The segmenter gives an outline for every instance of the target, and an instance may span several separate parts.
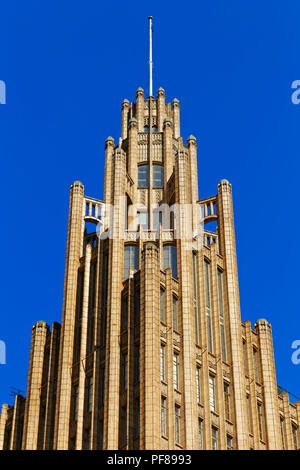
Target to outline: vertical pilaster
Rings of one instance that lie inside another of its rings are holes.
[[[283,392],[281,395],[283,399],[284,422],[285,435],[286,443],[286,450],[292,450],[294,449],[292,433],[291,419],[290,412],[290,408],[289,397],[288,392]]]
[[[169,118],[165,118],[163,122],[163,149],[164,171],[164,187],[166,192],[167,187],[167,183],[173,171],[174,162],[173,151],[172,120]]]
[[[122,103],[122,139],[126,139],[127,137],[128,122],[129,108],[129,101],[126,99],[124,99]]]
[[[5,435],[5,431],[7,419],[8,412],[9,406],[8,404],[3,404],[1,409],[0,420],[0,450],[3,450],[4,448]]]
[[[300,401],[297,401],[292,404],[296,407],[297,424],[298,423],[296,434],[297,440],[297,450],[299,450],[300,448]]]
[[[128,363],[129,367],[128,374],[127,400],[128,406],[128,449],[134,449],[134,441],[138,436],[136,427],[137,419],[136,412],[137,414],[136,405],[136,392],[137,386],[135,386],[137,379],[137,359],[135,341],[135,307],[134,303],[135,297],[135,282],[134,278],[128,278],[128,293],[127,302],[128,313],[127,336],[128,358]]]
[[[200,322],[200,343],[202,346],[201,359],[202,357],[202,388],[203,394],[202,401],[204,406],[203,435],[204,440],[203,444],[205,449],[211,449],[212,436],[211,431],[211,425],[212,421],[211,418],[210,401],[209,378],[209,365],[208,348],[207,327],[205,311],[206,307],[205,302],[205,295],[204,252],[203,246],[198,253],[197,257],[198,263],[198,279],[200,296],[199,294],[198,304],[199,312],[203,312],[200,316],[199,320]]]
[[[91,263],[91,254],[92,248],[90,244],[87,244],[85,254],[84,281],[82,310],[81,327],[80,352],[79,374],[78,393],[77,425],[76,440],[76,450],[81,450],[83,443],[83,427],[84,409],[85,387],[85,367],[87,352],[87,340],[88,318],[90,273]]]
[[[113,174],[112,157],[114,149],[114,140],[112,137],[108,137],[105,142],[105,166],[104,189],[104,201],[109,204],[113,203],[112,202],[112,198]]]
[[[131,118],[129,122],[129,131],[128,154],[128,172],[135,184],[135,189],[138,184],[138,124],[137,119]]]
[[[114,165],[114,216],[113,218],[111,236],[109,240],[109,268],[108,272],[109,280],[108,288],[107,325],[106,357],[105,378],[104,430],[104,449],[118,449],[119,409],[119,388],[120,366],[120,345],[119,341],[120,329],[121,299],[121,294],[123,267],[124,224],[124,201],[126,170],[126,156],[122,149],[117,148],[114,153],[113,157]]]
[[[37,448],[39,427],[40,405],[40,399],[44,365],[45,346],[48,332],[49,330],[48,325],[43,321],[39,321],[32,327],[32,333],[30,357],[30,366],[28,376],[27,390],[24,421],[24,431],[22,447],[25,450],[36,450]]]
[[[254,449],[260,449],[260,437],[257,410],[256,384],[254,371],[253,358],[252,333],[250,321],[244,321],[245,329],[245,338],[246,344],[241,346],[245,348],[245,354],[243,351],[244,375],[248,377],[249,383],[249,421],[248,428],[249,434],[253,435],[253,441]]]
[[[136,118],[138,122],[138,132],[143,132],[144,130],[144,91],[140,86],[137,90],[136,95]],[[150,121],[149,124],[150,126]]]
[[[199,221],[198,220],[198,207],[197,203],[198,199],[198,183],[197,160],[197,145],[195,136],[190,135],[187,141],[188,153],[189,157],[190,169],[190,179],[189,183],[191,187],[191,196],[193,208],[193,230],[197,229]]]
[[[270,450],[277,450],[281,449],[281,441],[280,428],[279,413],[277,393],[277,388],[272,337],[271,326],[266,320],[261,319],[256,322],[255,326],[259,336],[262,380],[264,395],[264,405],[266,420],[266,428],[268,448]]]
[[[234,401],[236,416],[237,448],[241,450],[249,447],[249,439],[247,427],[246,402],[244,372],[243,367],[241,337],[241,323],[239,295],[237,265],[232,201],[231,184],[226,180],[222,180],[218,186],[218,214],[220,245],[221,253],[225,259],[227,288],[228,308],[229,325],[231,338],[232,362],[232,369],[234,396]]]
[[[168,326],[167,331],[166,360],[167,382],[167,389],[168,393],[167,400],[168,405],[167,406],[168,414],[167,412],[168,424],[168,449],[175,449],[175,414],[174,410],[175,406],[174,385],[173,370],[173,354],[174,350],[173,341],[173,308],[172,301],[173,303],[172,294],[172,271],[170,267],[166,271],[166,289],[165,293],[166,307],[166,322]]]
[[[210,247],[211,253],[211,297],[212,315],[213,335],[214,353],[216,357],[216,366],[217,372],[215,380],[216,385],[217,409],[219,416],[219,441],[220,449],[226,449],[226,433],[225,412],[224,389],[223,369],[222,362],[222,352],[221,341],[219,308],[218,295],[218,275],[216,253],[216,244],[212,244]]]
[[[96,450],[100,448],[100,410],[102,407],[100,390],[100,383],[102,378],[100,373],[101,353],[100,347],[101,341],[101,324],[104,301],[102,291],[104,283],[104,280],[100,274],[103,269],[103,262],[104,258],[103,249],[103,241],[98,237],[97,251],[96,284],[95,290],[96,294],[95,301],[95,317],[94,332],[93,371],[93,402],[91,417],[91,430],[92,440],[91,449]]]
[[[157,124],[158,132],[162,132],[163,130],[163,123],[166,116],[165,103],[165,91],[164,89],[160,87],[157,92]]]
[[[180,137],[180,107],[179,100],[176,98],[174,98],[172,102],[172,111],[174,127],[173,132],[174,130],[174,138],[177,139]]]
[[[69,443],[69,424],[72,386],[71,373],[71,369],[73,361],[74,337],[78,270],[82,253],[84,222],[83,217],[84,185],[80,182],[76,180],[71,187],[70,194],[70,198],[67,245],[64,292],[63,313],[61,329],[60,350],[60,356],[58,376],[58,384],[55,435],[54,447],[58,450],[68,449]]]
[[[188,182],[189,168],[188,155],[184,149],[179,149],[176,157],[175,168],[175,183],[176,201],[179,205],[179,216],[178,225],[180,237],[177,241],[178,273],[181,302],[182,316],[182,334],[183,384],[185,404],[184,409],[185,443],[185,449],[198,449],[197,406],[195,398],[196,394],[196,368],[195,337],[193,307],[193,294],[191,290],[193,285],[192,278],[192,258],[191,235],[188,229],[190,221],[189,218],[190,214],[186,213],[184,205],[190,203],[190,193],[187,182]]]
[[[161,434],[160,417],[160,354],[160,326],[159,303],[159,288],[160,284],[159,275],[159,254],[158,249],[154,243],[148,242],[143,244],[141,275],[141,322],[140,326],[141,348],[141,368],[140,397],[141,415],[141,449],[152,450],[160,449],[160,438]]]
[[[54,425],[56,402],[57,386],[57,372],[59,356],[60,327],[59,323],[54,322],[52,326],[50,343],[49,360],[49,368],[47,384],[46,409],[45,418],[45,425],[44,440],[43,449],[48,450],[53,449],[53,445]]]
[[[10,446],[10,450],[21,450],[21,442],[23,423],[24,416],[25,400],[22,396],[17,394],[15,397],[15,402],[14,402],[12,422],[11,431]]]

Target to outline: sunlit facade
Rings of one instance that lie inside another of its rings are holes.
[[[291,404],[287,393],[278,393],[275,370],[271,328],[267,320],[259,319],[252,328],[249,321],[241,322],[231,183],[226,180],[219,181],[214,195],[198,199],[197,140],[191,135],[185,144],[180,134],[180,105],[177,99],[170,103],[165,101],[165,91],[160,87],[156,97],[144,98],[144,90],[138,88],[135,103],[122,102],[122,132],[118,144],[109,136],[105,143],[105,176],[103,201],[86,195],[83,184],[77,180],[71,186],[70,197],[62,324],[54,323],[51,328],[42,320],[33,325],[26,399],[17,394],[14,406],[3,405],[0,417],[0,449],[272,449],[294,449],[299,447],[300,402]],[[167,216],[162,207],[176,208]],[[115,214],[110,218],[108,208],[113,208]],[[95,230],[87,230],[93,222]]]

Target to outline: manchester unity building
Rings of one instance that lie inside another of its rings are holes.
[[[300,445],[300,402],[290,403],[288,393],[279,393],[276,378],[271,327],[267,320],[259,318],[252,329],[249,321],[241,321],[231,183],[225,179],[220,181],[215,194],[199,200],[197,174],[197,142],[192,134],[185,144],[180,134],[180,104],[178,99],[166,103],[164,89],[159,88],[156,95],[145,98],[143,89],[138,87],[135,103],[124,100],[122,104],[122,134],[117,144],[111,136],[105,141],[105,173],[103,201],[86,195],[83,184],[77,180],[71,185],[70,194],[62,318],[61,324],[38,321],[32,328],[26,399],[18,393],[13,406],[2,404],[0,422],[0,449],[189,449],[297,449]]]

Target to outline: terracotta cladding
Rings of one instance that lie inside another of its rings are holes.
[[[287,392],[278,396],[271,327],[267,321],[259,320],[252,329],[249,321],[241,323],[237,264],[231,183],[224,179],[217,185],[217,194],[198,201],[197,160],[197,141],[192,135],[185,146],[180,135],[180,108],[178,100],[166,104],[164,89],[159,89],[157,97],[145,99],[143,90],[138,88],[136,103],[122,102],[122,135],[117,146],[110,136],[105,142],[104,201],[85,196],[83,184],[78,181],[71,185],[65,271],[62,325],[54,323],[50,329],[44,322],[37,322],[32,331],[26,399],[17,395],[13,406],[2,405],[0,420],[0,449],[228,449],[292,449],[299,447],[300,401],[291,405]],[[127,196],[130,205],[141,204],[148,213],[148,226],[130,231],[124,227],[125,207],[119,207],[113,220],[112,232],[124,236],[105,239],[85,232],[85,222],[100,223],[106,203],[115,204],[121,196]],[[190,236],[186,230],[186,217],[182,212],[176,220],[176,230],[160,226],[151,231],[155,223],[151,206],[162,202],[168,204],[190,204],[193,208],[191,215],[193,228],[198,227],[199,207],[203,210],[204,223],[215,221],[218,227],[216,232],[204,232],[204,236]],[[149,165],[148,186],[139,188],[138,167],[142,163]],[[163,185],[155,189],[152,167],[156,162],[163,166]],[[128,245],[135,247],[129,260],[123,249]],[[166,245],[172,245],[177,252],[172,258]]]

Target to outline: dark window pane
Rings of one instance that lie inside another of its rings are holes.
[[[163,166],[157,165],[153,165],[153,187],[156,188],[162,188],[164,185],[164,170]]]
[[[148,187],[149,173],[149,169],[148,165],[143,165],[138,167],[138,187],[142,188],[144,187]]]
[[[123,279],[127,279],[129,277],[129,273],[130,269],[134,269],[137,270],[138,268],[138,247],[135,245],[126,245],[124,248],[124,266]]]
[[[176,246],[174,245],[165,245],[163,248],[163,252],[164,270],[168,268],[172,268],[172,275],[176,280],[177,278],[177,253]]]

